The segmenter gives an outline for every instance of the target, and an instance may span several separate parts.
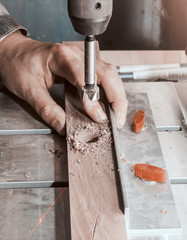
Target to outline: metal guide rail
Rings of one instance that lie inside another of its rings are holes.
[[[117,131],[115,125],[113,112],[110,111],[115,144],[118,166],[120,177],[125,208],[125,213],[126,225],[129,236],[155,236],[159,234],[172,234],[181,233],[181,227],[177,213],[169,179],[167,175],[167,181],[164,183],[147,183],[136,177],[134,173],[131,169],[132,166],[137,163],[142,163],[149,164],[166,169],[166,165],[162,153],[152,113],[148,99],[147,94],[139,94],[128,94],[128,108],[126,124],[122,130]],[[137,134],[132,131],[133,117],[138,110],[145,110],[145,127],[141,132]]]

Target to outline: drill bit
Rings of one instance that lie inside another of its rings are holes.
[[[82,101],[86,95],[90,101],[94,101],[99,100],[100,96],[99,95],[99,89],[96,82],[95,73],[95,39],[94,35],[88,35],[90,36],[86,36],[85,41],[85,85],[82,87],[81,96]]]

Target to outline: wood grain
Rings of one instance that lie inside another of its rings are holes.
[[[73,240],[86,239],[90,240],[91,239],[97,240],[104,239],[115,240],[126,239],[125,220],[122,210],[120,189],[118,175],[115,163],[116,163],[115,154],[113,143],[103,156],[102,149],[97,149],[96,152],[101,154],[96,158],[95,154],[90,152],[86,154],[81,153],[72,149],[71,145],[68,142],[68,161],[69,181],[70,203],[71,234]],[[82,124],[88,124],[93,122],[84,112],[83,108],[76,90],[74,87],[66,84],[65,95],[66,121],[67,137],[78,126]]]
[[[101,58],[101,59],[117,66],[131,65],[150,64],[156,64],[183,63],[187,63],[187,56],[185,55],[185,51],[102,51],[100,52]]]
[[[114,170],[115,155],[113,146],[107,151],[105,155],[99,155],[96,160],[94,153],[82,154],[73,150],[68,143],[68,157],[69,179],[70,203],[71,229],[72,239],[97,239],[124,240],[126,235],[125,230],[125,222],[123,213],[120,209],[119,202],[120,194],[118,194],[119,185],[116,185],[116,176]],[[67,134],[67,138],[69,133],[79,125],[83,123],[88,124],[93,121],[85,115],[78,96],[72,86],[66,88],[65,102],[67,121],[66,120]],[[97,152],[102,152],[102,149],[97,149]]]

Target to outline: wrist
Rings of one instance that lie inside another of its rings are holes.
[[[0,41],[0,62],[4,57],[8,56],[16,54],[16,53],[19,48],[20,44],[30,39],[27,38],[27,37],[22,34],[20,30],[18,30],[8,35],[7,37]]]
[[[5,38],[0,41],[0,52],[2,49],[2,47],[7,45],[8,44],[9,44],[17,39],[22,37],[22,36],[24,37],[21,32],[20,30],[16,30],[16,31],[11,33],[5,37]]]
[[[10,34],[0,41],[0,78],[3,82],[3,79],[5,68],[7,72],[7,64],[11,62],[18,53],[21,48],[22,48],[22,44],[23,42],[28,40],[28,38],[23,35],[22,34],[19,30],[16,31]]]

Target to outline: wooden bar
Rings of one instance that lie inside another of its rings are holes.
[[[185,54],[185,51],[157,51],[153,50],[151,51],[147,50],[141,51],[134,51],[130,50],[132,51],[101,51],[100,55],[102,60],[108,62],[117,66],[134,65],[140,65],[144,64],[148,65],[153,64],[161,64],[180,63],[187,63],[187,58]]]
[[[114,146],[109,143],[108,148],[105,152],[102,146],[98,146],[97,149],[88,152],[84,154],[72,148],[69,140],[68,142],[68,158],[69,178],[70,200],[71,226],[72,240],[81,239],[99,239],[122,240],[126,239],[126,235],[124,215],[122,211],[120,188],[118,180],[118,174],[116,170]],[[93,124],[94,128],[102,127],[95,123],[87,116],[85,114],[77,93],[76,89],[67,85],[65,99],[66,113],[67,119],[66,123],[67,129],[67,139],[72,136],[74,132],[80,125],[84,127]],[[87,131],[86,135],[87,140],[92,138],[92,132]]]

